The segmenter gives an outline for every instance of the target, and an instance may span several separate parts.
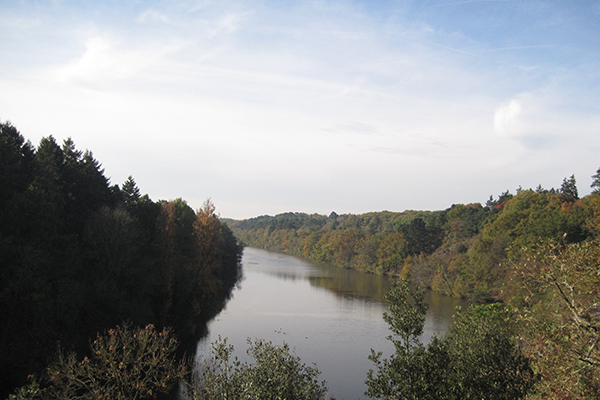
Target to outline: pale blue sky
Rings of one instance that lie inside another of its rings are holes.
[[[42,136],[52,135],[60,141],[71,136],[79,148],[92,150],[113,183],[122,183],[130,174],[153,200],[183,197],[196,209],[209,196],[223,217],[244,218],[287,211],[357,213],[383,210],[444,209],[455,203],[485,202],[489,196],[521,187],[559,187],[563,178],[575,173],[581,195],[588,194],[592,176],[600,166],[600,3],[596,1],[497,0],[333,1],[165,1],[0,1],[0,119],[12,121],[35,145]]]

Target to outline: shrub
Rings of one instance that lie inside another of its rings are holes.
[[[186,367],[177,361],[175,355],[177,343],[168,330],[157,332],[152,324],[144,328],[134,329],[119,326],[97,337],[91,345],[91,355],[80,360],[75,353],[64,354],[60,351],[57,358],[48,368],[40,384],[33,382],[19,390],[16,394],[11,396],[11,400],[40,399],[108,399],[113,400],[148,399],[155,398],[160,393],[167,393],[186,376]]]
[[[262,340],[257,340],[253,343],[248,339],[249,348],[247,353],[254,360],[254,364],[241,363],[236,356],[232,360],[233,346],[228,344],[226,339],[219,338],[212,346],[212,357],[204,362],[188,392],[188,400],[197,399],[210,400],[214,399],[265,400],[275,399],[282,400],[318,400],[323,398],[327,390],[324,382],[318,382],[320,372],[316,366],[307,366],[301,363],[301,359],[290,351],[289,345],[276,346],[269,342]]]

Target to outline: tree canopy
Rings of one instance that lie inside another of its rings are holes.
[[[529,358],[523,355],[516,339],[510,311],[498,305],[474,307],[463,313],[459,313],[454,324],[443,338],[434,337],[428,345],[421,344],[418,337],[422,334],[427,308],[423,301],[423,292],[410,290],[407,280],[400,280],[388,293],[389,311],[384,317],[393,333],[389,338],[395,346],[395,353],[386,359],[382,359],[382,353],[373,351],[370,358],[375,364],[376,370],[371,370],[367,377],[368,395],[375,398],[395,399],[434,400],[491,399],[498,400],[521,399],[530,391],[536,380]]]
[[[34,148],[11,123],[0,123],[0,272],[0,312],[4,321],[0,326],[0,374],[2,378],[0,398],[23,383],[28,374],[41,371],[58,344],[86,355],[88,338],[125,321],[141,326],[152,324],[160,328],[172,327],[182,342],[197,337],[204,323],[222,308],[239,276],[242,247],[230,230],[214,212],[206,214],[206,206],[196,212],[182,199],[155,202],[141,192],[131,175],[122,186],[110,184],[99,161],[94,158],[91,151],[79,151],[70,137],[60,145],[52,136],[42,138],[38,146]]]

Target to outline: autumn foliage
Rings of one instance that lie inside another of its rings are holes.
[[[196,213],[183,199],[155,202],[141,192],[131,176],[121,185],[111,185],[100,164],[89,151],[80,152],[69,138],[59,145],[53,137],[43,138],[37,148],[26,141],[11,123],[0,123],[0,298],[0,343],[0,398],[24,382],[28,374],[41,372],[55,353],[57,344],[86,355],[89,338],[126,320],[139,327],[153,324],[161,329],[171,326],[182,343],[192,342],[202,333],[205,323],[222,308],[239,276],[242,247],[226,225],[221,222],[210,200]]]

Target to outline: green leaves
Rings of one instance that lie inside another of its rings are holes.
[[[276,346],[269,342],[262,340],[248,341],[249,347],[247,353],[255,363],[241,363],[236,357],[232,358],[234,347],[227,343],[227,339],[219,339],[212,344],[212,355],[210,359],[204,361],[199,374],[188,392],[188,399],[218,400],[225,399],[254,400],[297,400],[321,400],[326,392],[325,382],[319,382],[318,377],[320,373],[316,366],[311,367],[301,363],[301,359],[290,352],[289,345]]]
[[[578,192],[576,184],[576,180],[574,175],[573,175],[569,178],[564,178],[561,187],[561,193],[563,193],[568,198],[572,200],[576,200],[579,199]]]
[[[390,311],[383,316],[400,340],[390,336],[396,350],[390,358],[381,360],[382,354],[373,351],[369,358],[376,364],[376,371],[369,371],[366,382],[368,389],[367,394],[375,398],[396,399],[442,400],[483,399],[495,400],[520,399],[530,390],[535,382],[535,376],[531,368],[529,359],[522,354],[513,333],[511,312],[499,305],[479,306],[457,315],[455,323],[443,339],[433,338],[430,344],[424,346],[417,337],[422,334],[426,307],[423,301],[423,292],[411,293],[407,281],[403,280],[396,283],[388,296]]]
[[[512,302],[519,307],[522,324],[522,334],[527,340],[531,353],[535,355],[533,364],[543,378],[539,387],[539,399],[554,396],[561,398],[596,399],[600,389],[600,321],[598,312],[600,301],[600,240],[596,240],[575,244],[569,244],[553,241],[523,249],[519,253],[520,257],[512,259],[513,287],[515,293],[512,298]]]
[[[597,193],[600,192],[600,168],[598,168],[598,169],[594,175],[592,175],[592,179],[593,179],[592,183],[590,186],[592,189],[593,193]]]
[[[450,362],[447,370],[448,378],[452,385],[453,398],[459,399],[464,398],[499,399],[521,399],[535,383],[536,378],[531,368],[529,359],[520,351],[513,327],[514,313],[500,304],[474,306],[465,313],[460,313],[456,316],[454,324],[443,340],[447,350]]]
[[[0,361],[0,398],[5,397],[12,388],[25,384],[27,373],[40,373],[58,342],[79,352],[86,350],[89,336],[128,319],[141,326],[151,323],[174,327],[181,339],[195,340],[200,327],[220,310],[239,276],[242,247],[230,231],[211,213],[208,224],[198,224],[198,215],[182,199],[154,203],[147,195],[142,196],[131,176],[123,185],[122,191],[117,184],[110,187],[101,165],[89,151],[78,151],[73,140],[66,139],[61,147],[53,137],[43,138],[35,150],[10,123],[0,123],[0,311],[4,321],[0,326],[0,342],[4,344]]]
[[[158,331],[151,324],[143,328],[131,329],[126,326],[119,326],[101,335],[92,343],[90,356],[79,359],[75,353],[64,354],[60,352],[57,359],[48,368],[41,382],[34,381],[18,390],[16,394],[10,396],[10,400],[57,399],[95,400],[99,399],[114,400],[153,399],[160,393],[167,393],[187,375],[187,368],[176,360],[175,355],[177,343],[168,330]]]
[[[428,308],[424,301],[424,292],[420,290],[414,292],[410,292],[408,280],[402,279],[395,284],[386,296],[389,312],[385,312],[383,318],[389,325],[394,334],[400,336],[403,342],[402,344],[404,348],[409,349],[413,343],[418,343],[417,337],[422,334],[425,320],[425,314]]]
[[[396,351],[389,359],[381,360],[382,354],[373,352],[369,358],[376,364],[377,371],[370,370],[367,376],[368,395],[373,397],[391,399],[421,399],[427,391],[427,384],[424,379],[426,375],[424,368],[426,364],[425,358],[427,354],[424,347],[417,338],[423,331],[427,307],[423,299],[423,291],[411,292],[407,280],[398,280],[385,298],[389,301],[388,308],[389,312],[384,313],[384,320],[389,324],[392,332],[401,339],[395,339],[392,335],[388,339],[394,343]]]

